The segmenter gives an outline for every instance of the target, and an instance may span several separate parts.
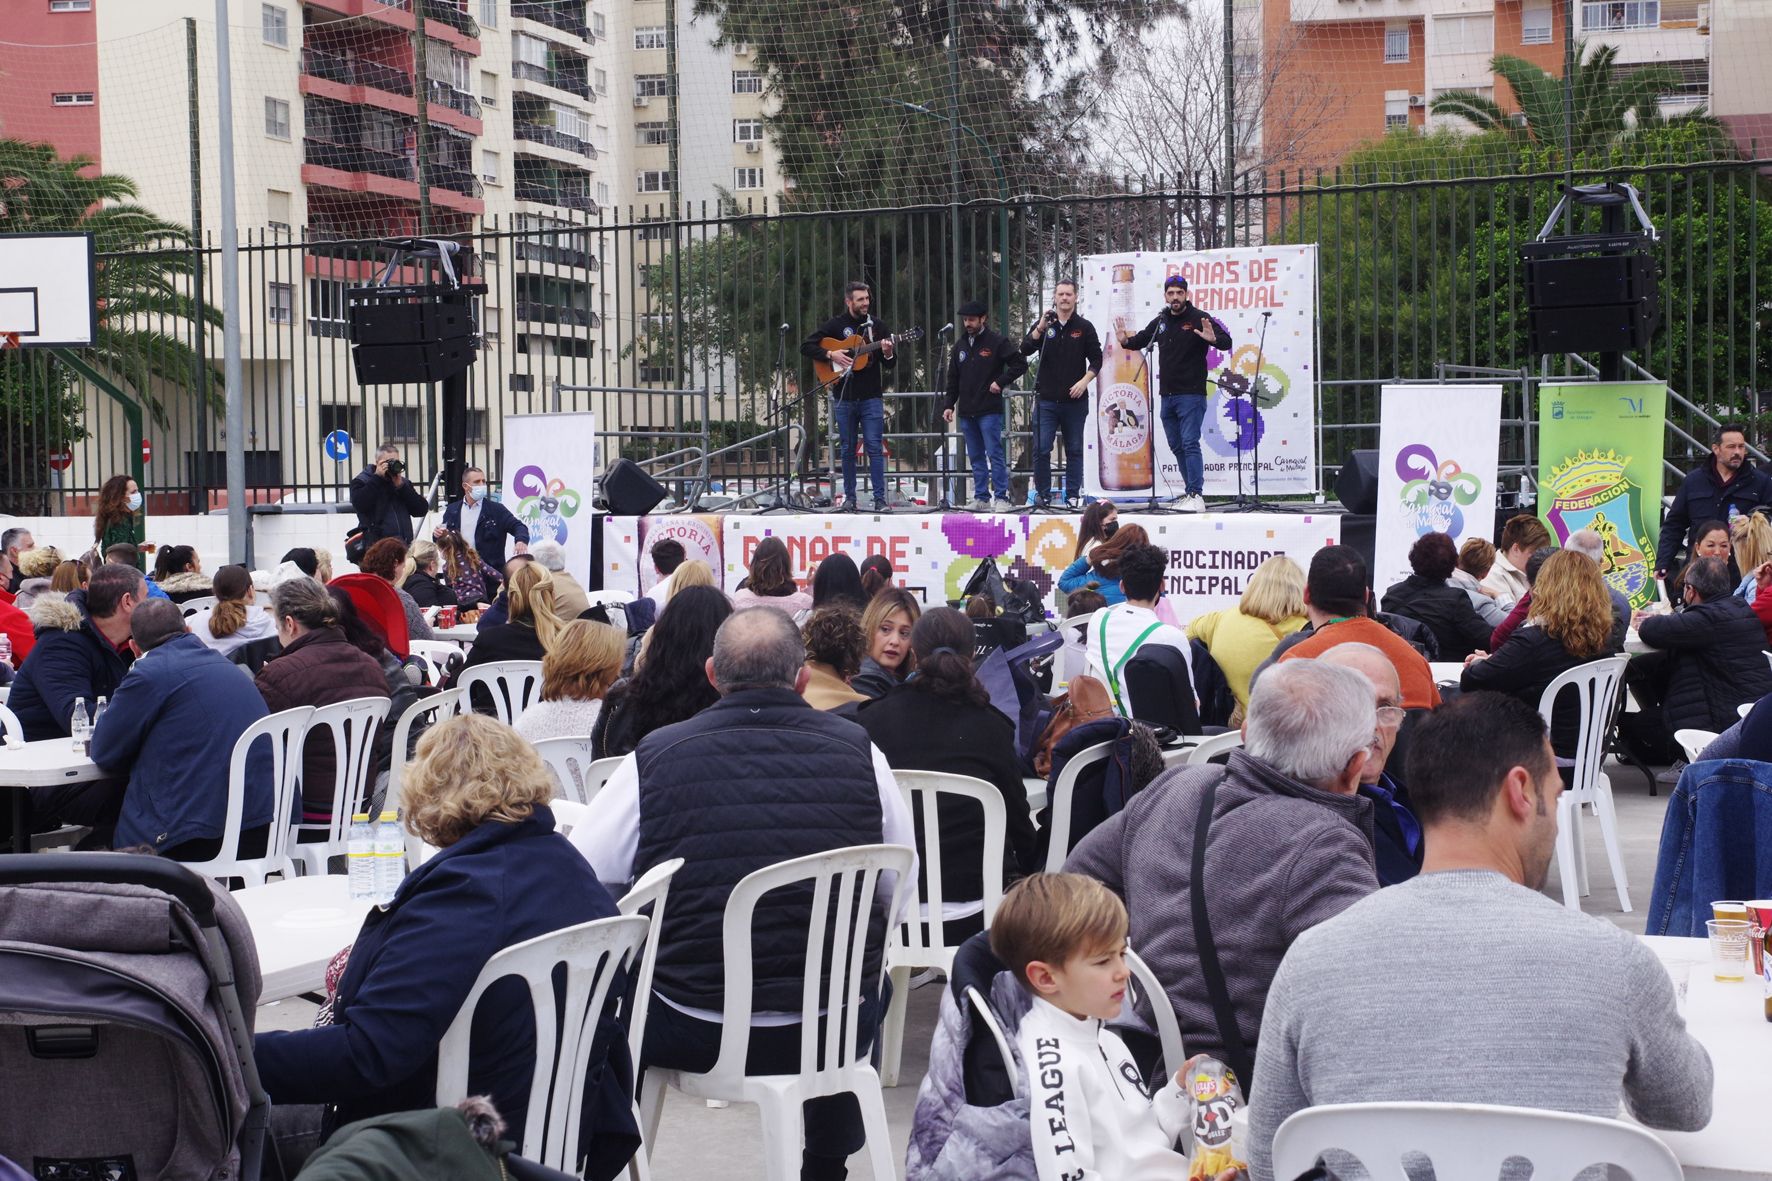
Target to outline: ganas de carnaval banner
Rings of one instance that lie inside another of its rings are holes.
[[[1659,382],[1546,384],[1539,388],[1538,512],[1559,546],[1579,529],[1594,529],[1605,541],[1604,576],[1637,607],[1647,606],[1655,597],[1654,575],[1660,519],[1666,412],[1666,386]]]
[[[771,535],[786,543],[795,577],[807,587],[818,564],[833,553],[844,552],[857,562],[874,553],[890,559],[898,583],[918,594],[926,605],[940,605],[957,597],[981,559],[994,558],[1006,576],[1031,580],[1049,597],[1076,548],[1078,518],[1070,516],[1006,516],[955,514],[714,515],[604,518],[604,588],[642,593],[658,580],[648,555],[656,541],[668,536],[683,542],[688,555],[710,561],[717,583],[729,592],[736,590],[759,540]],[[1124,514],[1121,525],[1137,522],[1169,556],[1166,590],[1178,619],[1235,605],[1255,567],[1274,554],[1288,554],[1305,566],[1318,548],[1340,542],[1339,515],[1267,516],[1226,514],[1143,516]]]
[[[1263,495],[1316,491],[1317,253],[1315,245],[1271,245],[1206,251],[1139,252],[1086,256],[1079,267],[1079,311],[1098,328],[1104,351],[1103,368],[1088,396],[1091,410],[1085,430],[1084,491],[1090,495],[1133,501],[1152,495],[1169,499],[1185,492],[1179,458],[1171,452],[1160,419],[1160,359],[1154,346],[1145,354],[1127,352],[1115,344],[1115,317],[1124,317],[1129,332],[1138,332],[1163,309],[1163,283],[1170,274],[1187,277],[1192,303],[1222,323],[1231,335],[1232,351],[1210,350],[1207,360],[1207,404],[1200,434],[1206,495],[1236,494],[1240,462],[1247,491],[1253,491],[1254,461],[1258,454]]]
[[[1411,573],[1407,553],[1419,537],[1431,532],[1447,533],[1458,546],[1469,536],[1489,536],[1494,518],[1502,395],[1501,385],[1393,384],[1382,388],[1378,463],[1374,587],[1379,594]]]

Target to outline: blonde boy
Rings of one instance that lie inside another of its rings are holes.
[[[1141,1071],[1121,1040],[1103,1025],[1120,1014],[1129,976],[1124,957],[1129,922],[1122,902],[1095,879],[1073,874],[1037,874],[1019,881],[1006,895],[992,922],[990,947],[1034,998],[1032,1009],[1022,1021],[1017,1039],[1029,1076],[1032,1143],[1040,1181],[1180,1181],[1188,1176],[1188,1160],[1173,1147],[1189,1116],[1184,1093],[1173,1079],[1155,1096],[1148,1095]]]

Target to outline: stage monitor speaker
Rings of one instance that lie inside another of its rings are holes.
[[[1376,511],[1378,488],[1378,450],[1353,450],[1337,475],[1335,489],[1337,497],[1348,513],[1372,515]]]
[[[639,516],[647,514],[658,504],[667,498],[668,493],[662,485],[630,459],[620,457],[610,466],[603,480],[603,494],[610,513],[619,516]]]

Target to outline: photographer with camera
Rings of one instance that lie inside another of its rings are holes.
[[[409,545],[414,537],[412,518],[424,516],[428,509],[424,495],[407,479],[399,451],[393,444],[384,442],[376,451],[373,463],[351,480],[349,492],[351,504],[358,517],[358,529],[347,541],[347,558],[359,564],[362,555],[379,540],[391,537]]]

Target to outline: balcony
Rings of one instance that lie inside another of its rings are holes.
[[[599,206],[588,193],[572,191],[529,180],[518,179],[513,182],[516,200],[535,202],[592,213],[599,212]]]
[[[581,74],[573,74],[522,61],[512,61],[511,72],[513,78],[542,84],[589,101],[593,93],[586,77]]]
[[[585,42],[592,41],[592,34],[582,18],[585,8],[582,0],[566,4],[550,3],[545,0],[513,0],[512,17],[533,20],[576,37]]]
[[[514,138],[573,152],[591,159],[597,158],[596,148],[590,142],[541,124],[516,120],[514,124]]]
[[[483,196],[483,189],[481,183],[471,172],[428,161],[427,169],[431,186],[467,196],[478,198]]]
[[[383,63],[363,58],[347,58],[310,47],[303,47],[301,59],[301,69],[304,74],[343,85],[361,86],[408,98],[413,97],[413,84],[411,76],[401,70]]]
[[[344,144],[307,137],[304,141],[304,161],[308,164],[348,172],[366,173],[394,179],[416,182],[414,163],[409,157],[401,153],[386,152],[358,145]]]
[[[530,300],[518,300],[515,305],[515,315],[520,320],[595,328],[601,326],[601,317],[585,309]]]
[[[477,22],[464,11],[448,0],[419,0],[420,10],[427,21],[438,21],[448,25],[467,37],[477,39],[481,36],[481,30]],[[411,0],[408,0],[400,7],[411,7]]]
[[[581,268],[593,271],[601,271],[601,261],[597,256],[587,251],[540,242],[518,239],[513,246],[513,255],[518,260]]]
[[[430,103],[448,108],[470,118],[479,119],[482,113],[480,103],[473,97],[456,89],[447,83],[435,78],[428,81]]]

